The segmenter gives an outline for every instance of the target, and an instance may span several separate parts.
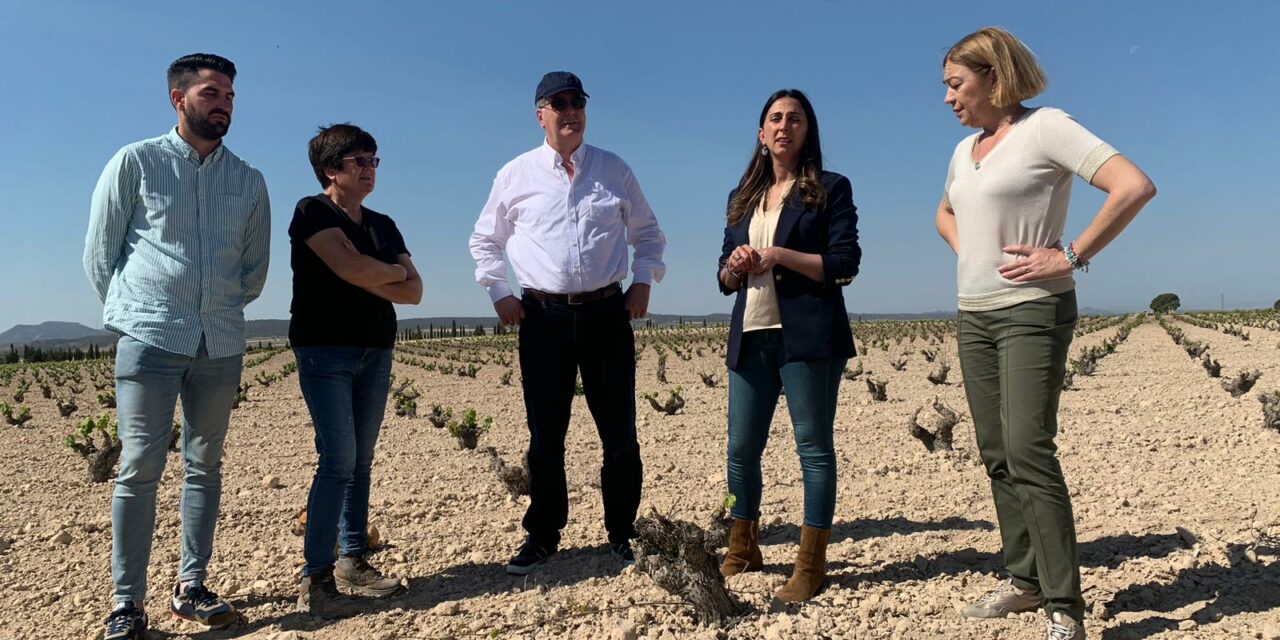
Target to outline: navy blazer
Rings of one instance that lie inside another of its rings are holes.
[[[859,271],[861,252],[858,242],[856,208],[852,201],[852,187],[848,178],[832,172],[822,172],[821,181],[826,191],[826,205],[820,210],[805,209],[797,197],[785,200],[778,222],[773,245],[802,252],[821,255],[823,264],[823,281],[819,282],[781,266],[772,269],[782,327],[785,361],[792,362],[854,357],[856,351],[841,288],[850,284]],[[748,244],[752,211],[736,224],[725,227],[722,252],[717,268],[717,282],[723,295],[738,293],[732,314],[726,360],[729,369],[736,369],[739,357],[746,297],[746,286],[730,289],[719,280],[719,272],[736,246]],[[736,189],[729,196],[731,203]]]

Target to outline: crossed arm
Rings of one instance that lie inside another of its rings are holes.
[[[329,228],[315,234],[306,240],[307,246],[341,279],[394,303],[405,304],[416,304],[421,300],[422,288],[421,280],[408,254],[399,255],[396,264],[388,264],[359,252],[339,228]]]
[[[421,300],[423,288],[421,280],[409,254],[399,254],[397,258],[397,265],[403,268],[406,272],[406,277],[404,281],[369,287],[363,287],[368,291],[384,299],[397,304],[418,304]]]

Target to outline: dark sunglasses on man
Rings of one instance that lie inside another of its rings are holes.
[[[381,162],[379,157],[350,156],[341,158],[341,160],[353,160],[359,168],[377,168]]]
[[[575,109],[580,110],[585,108],[587,101],[586,97],[581,95],[577,95],[570,98],[559,96],[548,98],[548,102],[546,106],[557,112],[561,112],[571,106]]]

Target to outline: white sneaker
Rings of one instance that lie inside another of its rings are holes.
[[[1046,640],[1085,640],[1086,636],[1083,624],[1074,620],[1062,612],[1054,612],[1049,621],[1047,631]]]
[[[1040,591],[1025,591],[1014,586],[1011,580],[1007,580],[994,590],[989,592],[976,602],[965,606],[962,611],[963,616],[974,618],[1002,618],[1010,614],[1034,610],[1040,607],[1043,601],[1043,597]]]

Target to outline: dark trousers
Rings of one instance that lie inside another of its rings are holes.
[[[1023,589],[1039,589],[1044,593],[1046,612],[1062,611],[1077,621],[1084,615],[1074,521],[1068,489],[1056,454],[1057,414],[1069,348],[1077,318],[1076,294],[1072,291],[992,311],[959,313],[959,357],[963,372],[965,389],[980,452],[989,478],[1001,531],[1005,564],[1015,585]]]
[[[635,537],[634,523],[641,498],[642,467],[635,427],[635,360],[634,337],[621,292],[603,300],[575,305],[540,302],[527,295],[522,300],[525,316],[519,332],[519,352],[523,393],[530,433],[529,462],[532,499],[521,524],[533,539],[548,545],[557,545],[568,517],[568,500],[565,469],[565,443],[577,375],[580,371],[586,400],[602,444],[603,454],[600,475],[606,529],[610,543],[622,542]]]

